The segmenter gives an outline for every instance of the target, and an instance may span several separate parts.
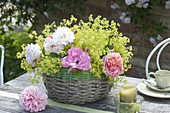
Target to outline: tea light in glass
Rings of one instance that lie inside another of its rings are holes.
[[[137,93],[136,86],[132,84],[126,84],[122,85],[122,86],[120,90],[120,101],[123,102],[127,103],[131,103],[134,102],[132,103],[136,102],[136,97]]]
[[[136,86],[132,84],[126,84],[122,85],[122,86],[119,93],[114,99],[116,107],[116,113],[135,113],[140,111],[140,103],[143,102],[143,97],[142,97],[138,95],[137,94]]]

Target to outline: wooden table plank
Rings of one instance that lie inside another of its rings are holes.
[[[170,99],[162,99],[145,96],[145,95],[138,93],[138,94],[143,96],[145,100],[141,105],[141,113],[170,113]],[[0,85],[0,90],[3,91],[16,94],[16,93],[20,94],[26,86],[33,85],[28,81],[28,77],[31,75],[29,74],[25,74],[17,78],[6,83],[5,85],[1,86]],[[114,113],[115,109],[115,105],[113,101],[113,98],[114,94],[118,92],[118,89],[112,89],[107,97],[103,99],[93,103],[89,103],[81,106],[84,107],[92,108],[100,110],[110,111]],[[0,113],[21,113],[28,113],[24,111],[22,111],[24,110],[20,108],[18,100],[14,98],[4,97],[5,96],[0,96]],[[65,109],[59,107],[53,106],[49,106],[49,104],[46,108],[46,110],[41,113],[52,113],[56,112],[63,113],[82,113],[77,111]],[[129,83],[138,84],[141,80],[141,79],[127,77]],[[41,84],[40,87],[44,87],[45,88],[43,84]]]

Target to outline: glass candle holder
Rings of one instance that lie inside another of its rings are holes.
[[[142,96],[138,95],[137,94],[136,101],[137,102],[132,103],[128,103],[120,102],[120,96],[118,95],[114,97],[114,100],[116,108],[116,113],[139,113],[140,111],[141,104],[144,100],[144,98]]]
[[[119,91],[120,95],[120,101],[123,102],[127,103],[136,102],[136,98],[137,92],[136,85],[127,83],[125,84],[123,84],[120,89],[120,93]]]

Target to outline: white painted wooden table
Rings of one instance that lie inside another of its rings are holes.
[[[18,95],[19,94],[21,93],[26,86],[32,85],[28,80],[28,76],[30,76],[30,74],[25,74],[17,78],[6,83],[0,87],[0,113],[27,113],[19,106]],[[86,112],[88,111],[92,113],[96,112],[99,113],[115,113],[115,106],[113,100],[113,94],[114,94],[116,90],[114,89],[112,89],[109,95],[105,98],[101,100],[94,103],[84,104],[86,105],[80,106],[75,106],[74,104],[74,108],[76,108],[80,110],[73,109],[72,105],[68,105],[67,108],[68,109],[64,109],[60,103],[58,104],[51,104],[49,103],[44,111],[40,113],[83,113],[79,111],[81,110],[80,109],[84,111],[82,112]],[[170,113],[170,99],[160,99],[146,96],[139,93],[140,95],[144,97],[145,101],[141,104],[141,112],[139,113]],[[142,80],[140,79],[127,77],[129,83],[139,84],[138,83]],[[41,85],[42,87],[44,86],[42,85]]]

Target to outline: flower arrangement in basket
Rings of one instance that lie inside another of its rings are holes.
[[[70,20],[64,19],[58,26],[54,23],[45,26],[45,28],[39,36],[34,30],[28,37],[35,40],[36,44],[26,44],[22,46],[23,51],[17,53],[17,57],[21,59],[21,67],[28,72],[34,72],[34,77],[31,77],[32,82],[37,82],[39,78],[43,75],[45,79],[45,85],[48,91],[48,96],[53,99],[59,102],[69,103],[76,104],[83,104],[87,102],[92,102],[102,98],[109,92],[111,85],[108,83],[117,83],[120,79],[118,76],[128,70],[132,66],[129,64],[129,60],[132,56],[132,47],[127,45],[130,41],[130,39],[118,32],[118,28],[119,24],[113,21],[109,22],[106,18],[99,16],[95,18],[91,15],[89,17],[89,21],[85,22],[80,19],[79,23],[75,17],[71,16]]]

